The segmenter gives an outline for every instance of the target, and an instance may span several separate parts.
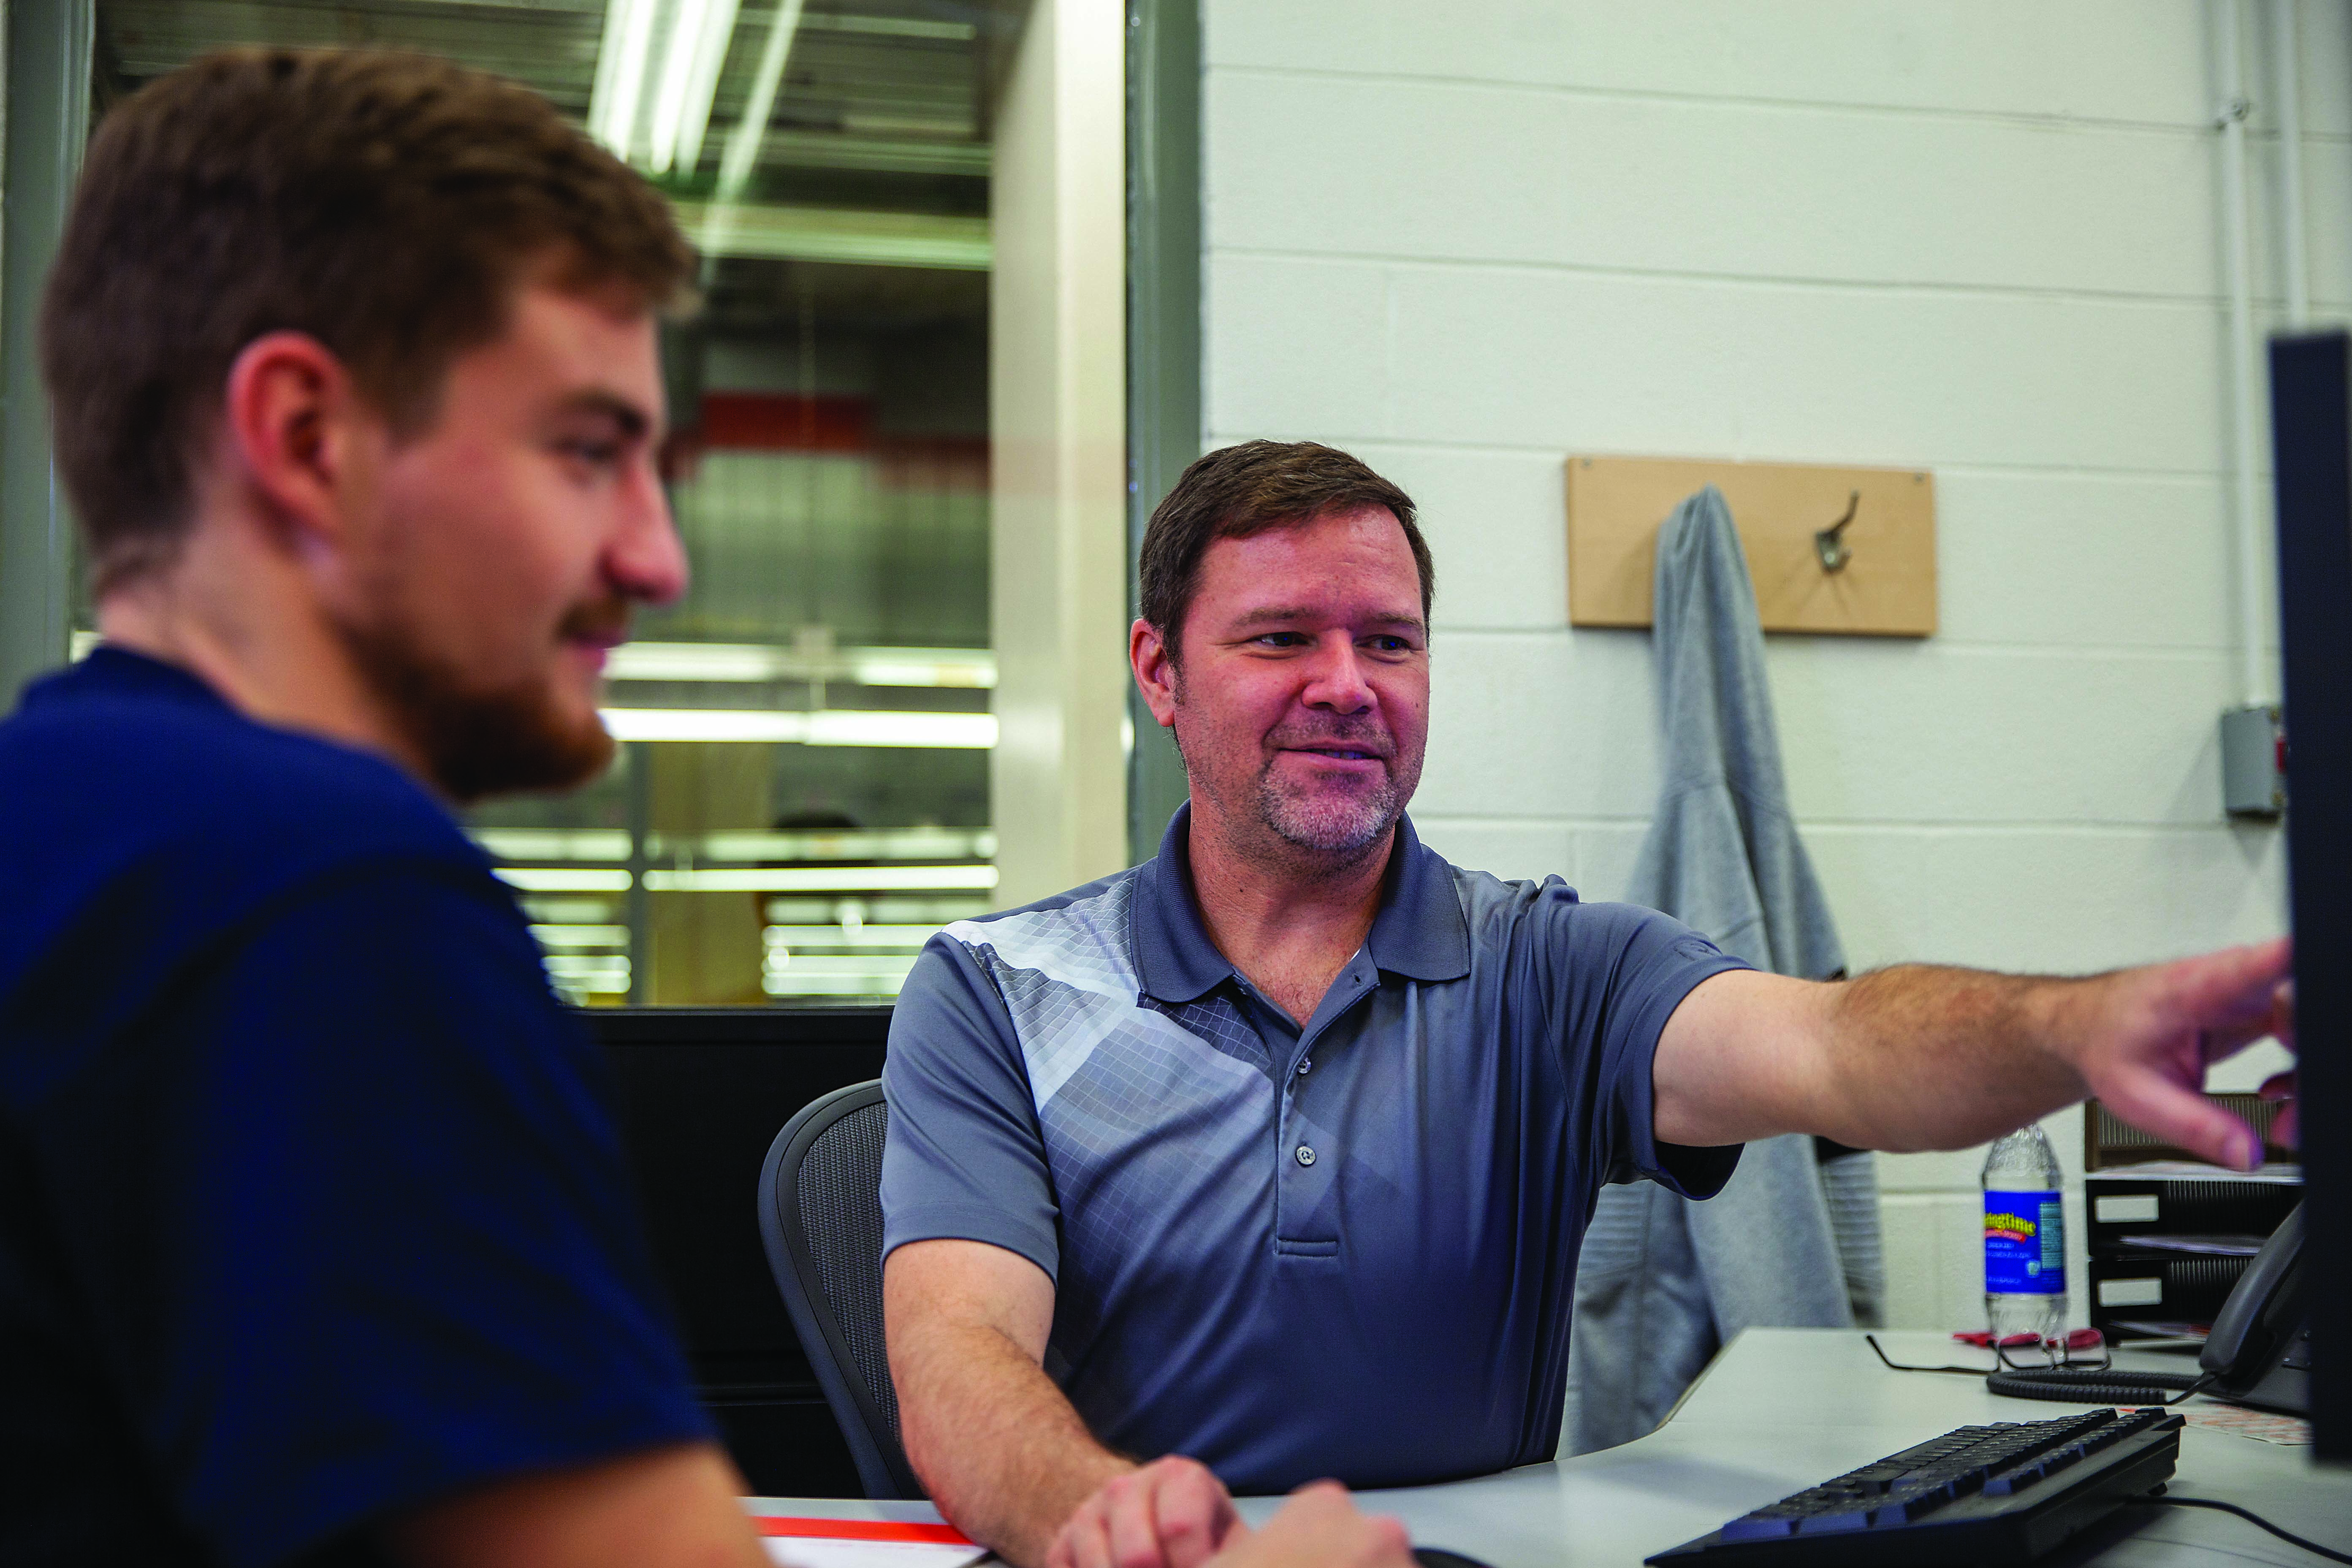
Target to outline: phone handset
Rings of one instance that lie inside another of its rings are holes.
[[[2265,1381],[2284,1357],[2304,1325],[2301,1256],[2303,1235],[2302,1207],[2300,1204],[2284,1219],[2241,1277],[2216,1320],[2200,1356],[2200,1366],[2216,1379],[2216,1393],[2242,1398]],[[2263,1390],[2274,1400],[2283,1390]]]

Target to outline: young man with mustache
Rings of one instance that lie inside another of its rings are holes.
[[[0,1559],[16,1565],[151,1562],[665,1566],[765,1563],[659,1300],[592,1044],[552,998],[521,912],[448,810],[491,793],[579,784],[612,756],[596,709],[600,669],[635,606],[675,598],[688,576],[654,461],[664,419],[655,326],[693,263],[660,197],[524,89],[420,57],[240,50],[202,60],[127,100],[93,140],[46,300],[42,345],[58,467],[86,535],[104,643],[79,666],[34,684],[0,736]],[[1404,1564],[1402,1533],[1325,1488],[1236,1547],[1232,1563]]]
[[[891,1111],[883,1181],[888,1342],[909,1458],[950,1518],[1019,1563],[1066,1568],[1193,1568],[1234,1519],[1227,1490],[1273,1491],[1323,1474],[1360,1486],[1419,1484],[1549,1458],[1559,1438],[1575,1256],[1600,1184],[1643,1176],[1699,1197],[1721,1187],[1745,1140],[1799,1131],[1889,1151],[1969,1146],[2091,1094],[2165,1140],[2242,1168],[2260,1156],[2251,1131],[2199,1096],[2205,1065],[2286,1026],[2284,942],[2078,981],[1906,965],[1833,984],[1757,973],[1665,916],[1455,868],[1420,844],[1403,810],[1420,777],[1427,729],[1433,567],[1408,496],[1344,452],[1255,441],[1192,464],[1150,521],[1130,651],[1135,680],[1182,752],[1192,792],[1151,862],[1025,909],[951,926],[928,947],[900,998],[884,1078]]]

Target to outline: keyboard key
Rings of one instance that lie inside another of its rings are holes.
[[[2045,1472],[2038,1461],[1992,1478],[1986,1484],[1984,1490],[1987,1496],[2010,1496],[2043,1479]]]
[[[1811,1535],[1856,1531],[1871,1527],[1873,1515],[1872,1510],[1861,1508],[1850,1508],[1840,1511],[1818,1513],[1805,1518],[1799,1522],[1799,1533]]]

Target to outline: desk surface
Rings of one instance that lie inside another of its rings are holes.
[[[1402,1518],[1419,1544],[1447,1547],[1506,1568],[1577,1564],[1634,1568],[1645,1556],[1705,1533],[1752,1508],[1965,1424],[2050,1418],[2068,1406],[1994,1396],[1972,1378],[1886,1370],[1855,1331],[1751,1329],[1719,1356],[1665,1425],[1650,1436],[1613,1449],[1462,1482],[1360,1494],[1366,1508]],[[2192,1426],[2185,1430],[2174,1491],[2234,1502],[2326,1545],[2352,1551],[2352,1471],[2312,1469],[2308,1451]],[[2045,1560],[2046,1568],[2094,1562],[2115,1568],[2263,1563],[2305,1568],[2321,1562],[2237,1519],[2200,1509],[2130,1509]],[[929,1504],[755,1498],[753,1512],[936,1521]],[[1878,1336],[1896,1359],[1941,1364],[1972,1354],[1938,1333],[1896,1332]],[[1244,1517],[1261,1519],[1277,1500],[1244,1500]],[[2168,1357],[2160,1364],[2188,1370],[2194,1363]]]

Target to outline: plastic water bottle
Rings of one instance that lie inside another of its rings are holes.
[[[1997,1343],[2017,1335],[2033,1334],[2037,1341],[2063,1334],[2067,1303],[2060,1166],[2040,1124],[2032,1124],[1992,1143],[1982,1171],[1986,1306],[1990,1329]]]

